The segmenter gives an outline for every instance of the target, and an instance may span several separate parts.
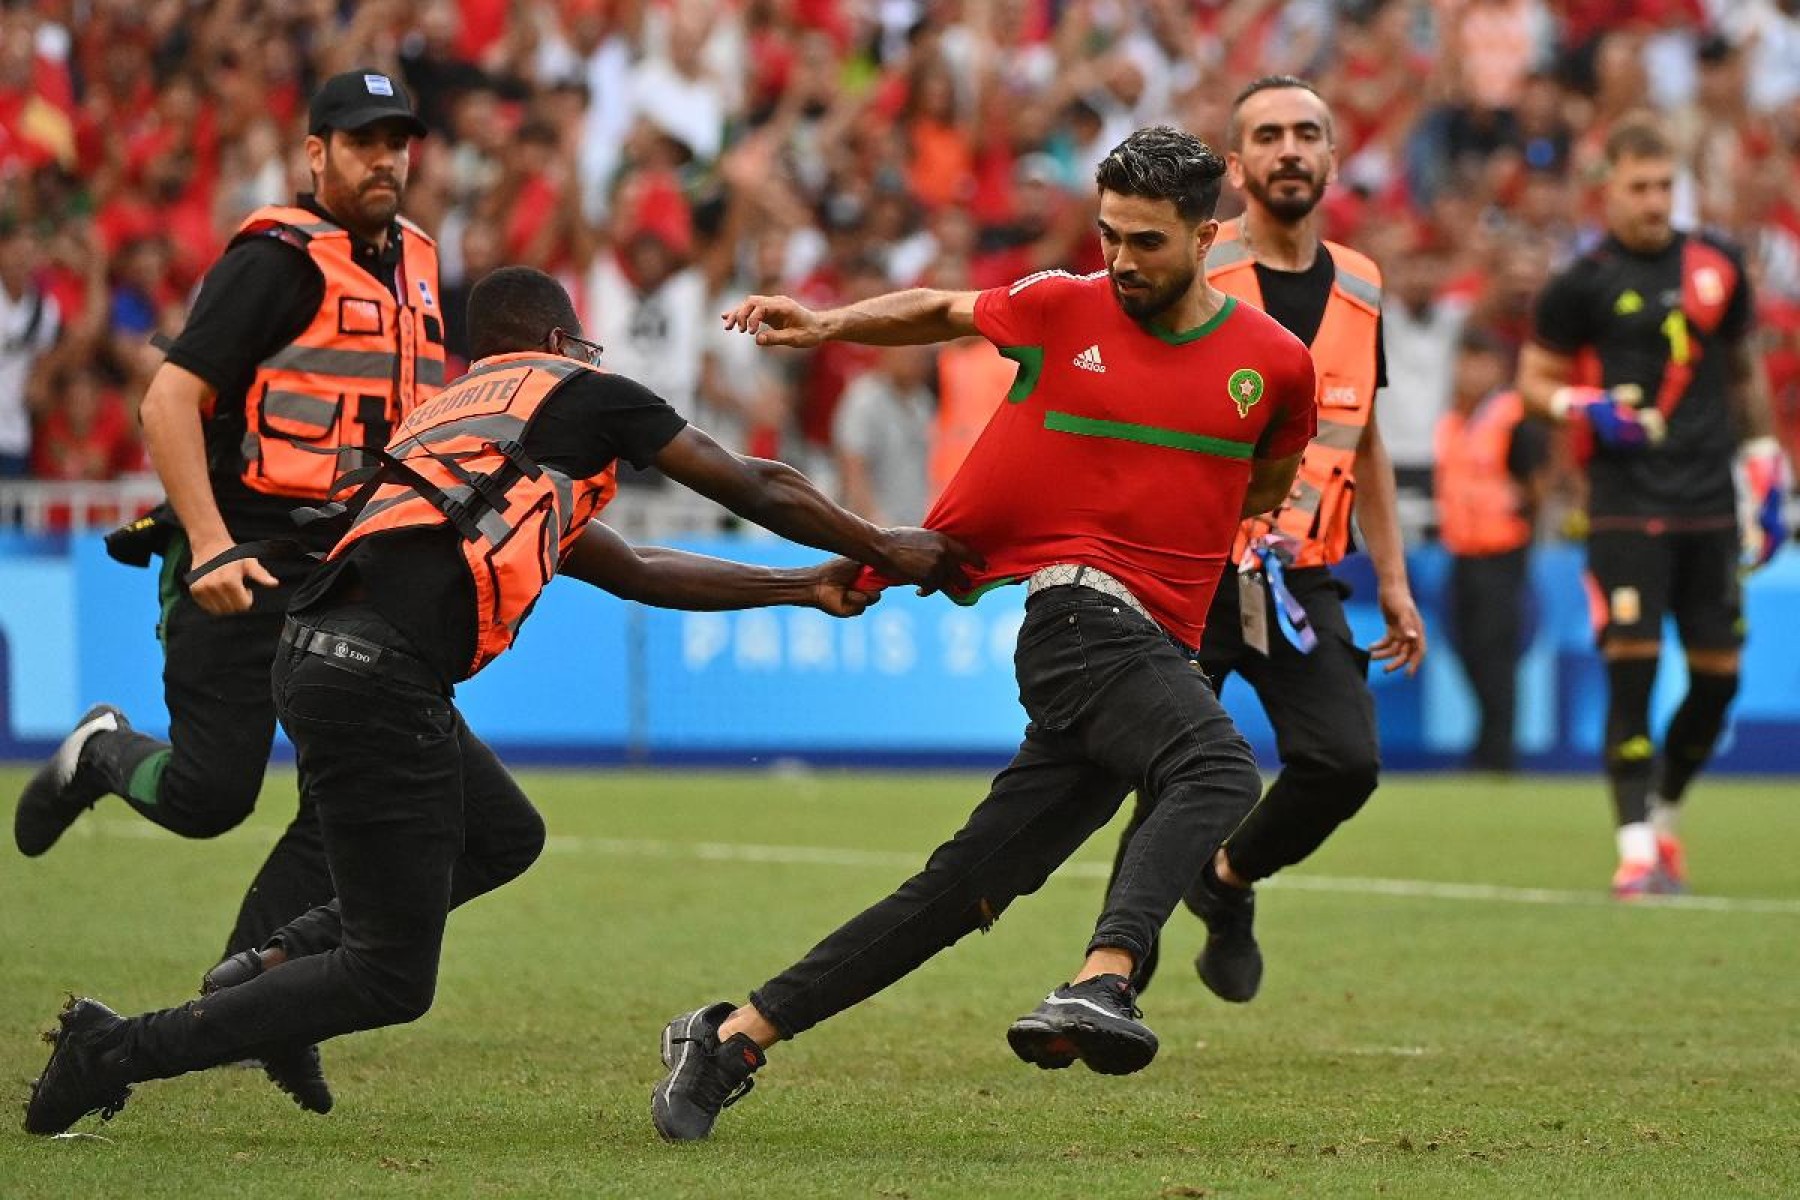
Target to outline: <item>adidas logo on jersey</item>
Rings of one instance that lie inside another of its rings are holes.
[[[1079,368],[1096,373],[1105,373],[1106,367],[1101,357],[1098,345],[1094,344],[1085,349],[1072,359],[1072,363]]]

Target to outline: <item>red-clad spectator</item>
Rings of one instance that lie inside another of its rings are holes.
[[[1758,323],[1760,346],[1765,358],[1778,434],[1791,462],[1800,462],[1800,299],[1765,292],[1759,294]]]
[[[480,63],[500,41],[506,31],[508,15],[516,7],[511,0],[456,0],[454,5],[458,18],[454,47],[455,55],[466,62]]]
[[[1338,113],[1339,173],[1320,210],[1332,236],[1369,249],[1413,225],[1442,255],[1449,295],[1484,307],[1512,337],[1544,252],[1558,265],[1595,236],[1590,186],[1596,148],[1621,114],[1650,102],[1670,103],[1682,160],[1681,219],[1720,226],[1742,245],[1762,281],[1779,377],[1800,270],[1794,77],[1782,49],[1800,43],[1792,0],[1327,0],[996,0],[849,5],[830,0],[414,0],[356,5],[212,0],[135,6],[122,0],[45,0],[0,7],[0,215],[43,224],[38,289],[124,378],[127,408],[146,333],[178,313],[194,275],[243,213],[302,185],[300,103],[313,78],[353,66],[401,73],[441,137],[414,160],[407,212],[441,242],[446,290],[497,260],[531,262],[594,285],[593,263],[607,261],[614,312],[681,311],[671,328],[691,328],[690,297],[731,298],[722,281],[772,278],[822,304],[922,279],[994,286],[1039,269],[1100,267],[1091,211],[1093,167],[1130,128],[1169,120],[1222,144],[1229,99],[1251,78],[1287,69],[1310,75]],[[857,347],[782,360],[751,389],[759,413],[795,412],[813,449],[824,450],[839,393],[867,364]],[[753,422],[767,443],[782,421],[763,415]]]
[[[49,383],[58,400],[37,426],[32,449],[32,469],[37,477],[55,480],[108,480],[145,469],[144,452],[136,426],[119,383],[103,379],[92,369],[69,368],[55,374]],[[113,513],[96,517],[90,513],[86,524],[116,519]]]
[[[33,22],[25,14],[14,11],[0,18],[0,174],[26,173],[52,164],[69,170],[77,164],[75,129],[71,116],[71,90],[66,63],[57,62],[38,53]]]

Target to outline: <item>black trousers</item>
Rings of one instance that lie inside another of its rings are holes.
[[[170,755],[153,803],[137,802],[132,806],[153,822],[186,838],[214,838],[246,820],[258,799],[272,744],[276,717],[269,689],[270,669],[285,613],[257,611],[226,617],[209,615],[183,593],[172,605],[164,622],[164,697],[170,716]],[[244,895],[224,953],[262,946],[279,926],[331,898],[333,891],[317,815],[304,792],[294,818],[272,848]]]
[[[1480,769],[1506,771],[1516,766],[1515,729],[1518,657],[1521,647],[1522,611],[1528,568],[1527,550],[1520,550],[1488,556],[1452,558],[1450,580],[1451,640],[1475,694],[1480,715],[1479,734],[1470,755],[1470,764]]]
[[[384,647],[382,663],[371,674],[355,673],[320,655],[285,647],[274,665],[273,687],[280,718],[297,749],[302,791],[317,812],[337,898],[274,934],[291,958],[248,983],[130,1021],[123,1038],[137,1079],[165,1077],[254,1055],[259,1046],[314,1042],[345,1033],[414,1020],[432,1004],[444,926],[450,909],[516,878],[535,860],[545,842],[543,821],[491,751],[468,729],[446,690],[419,682],[429,669],[397,650],[399,635],[368,608],[354,607],[307,615],[309,624]]]
[[[1115,947],[1143,956],[1192,879],[1192,863],[1202,861],[1253,805],[1260,783],[1248,746],[1233,726],[1193,657],[1154,625],[1101,592],[1070,586],[1047,589],[1030,598],[1014,658],[1021,699],[1031,720],[1018,753],[956,835],[933,851],[921,872],[827,937],[803,959],[752,993],[752,1004],[786,1036],[792,1037],[883,989],[971,931],[991,925],[1016,897],[1034,892],[1094,832],[1108,821],[1131,788],[1148,798],[1143,821],[1131,839],[1088,948]]]
[[[208,614],[194,602],[181,578],[191,565],[185,537],[177,537],[163,561],[160,592],[162,615],[158,630],[164,649],[164,695],[170,718],[170,741],[161,747],[145,738],[145,751],[163,750],[168,755],[154,796],[126,797],[134,809],[156,824],[186,838],[211,838],[238,827],[253,810],[261,788],[273,740],[276,716],[268,680],[289,598],[311,564],[267,563],[283,586],[253,590],[253,608],[224,618]],[[333,891],[316,814],[303,793],[295,818],[277,841],[244,896],[224,953],[262,946],[279,926],[331,898]]]
[[[1379,746],[1373,698],[1366,681],[1370,655],[1355,644],[1342,604],[1348,590],[1324,567],[1286,571],[1288,586],[1307,614],[1319,641],[1311,653],[1303,654],[1271,626],[1267,657],[1243,641],[1238,580],[1231,572],[1223,579],[1210,609],[1200,654],[1201,666],[1220,688],[1233,671],[1254,688],[1274,731],[1283,771],[1226,842],[1233,872],[1250,881],[1260,880],[1311,855],[1341,823],[1355,814],[1376,788],[1379,771]],[[1142,795],[1125,838],[1132,837],[1145,813]],[[1276,610],[1272,597],[1265,597],[1272,621]],[[1196,878],[1204,861],[1196,860],[1190,867]]]
[[[1357,813],[1376,787],[1379,773],[1379,744],[1373,697],[1368,685],[1369,653],[1356,645],[1342,605],[1348,590],[1324,566],[1287,571],[1287,585],[1306,611],[1319,640],[1311,653],[1303,654],[1272,628],[1269,655],[1263,656],[1243,643],[1240,621],[1240,601],[1235,578],[1225,579],[1210,610],[1201,652],[1202,665],[1222,685],[1231,672],[1239,673],[1254,689],[1274,730],[1282,771],[1227,844],[1234,873],[1254,882],[1307,858],[1345,821]]]

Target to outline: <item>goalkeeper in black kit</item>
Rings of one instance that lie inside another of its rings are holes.
[[[1628,118],[1606,141],[1605,240],[1548,285],[1539,302],[1534,339],[1520,361],[1520,390],[1532,410],[1568,425],[1589,484],[1588,588],[1610,685],[1603,753],[1616,813],[1619,862],[1611,887],[1620,900],[1685,890],[1686,874],[1676,819],[1690,784],[1712,755],[1738,687],[1744,628],[1741,577],[1769,560],[1787,537],[1781,507],[1791,474],[1773,435],[1767,379],[1753,346],[1752,296],[1737,251],[1710,236],[1676,231],[1671,222],[1676,156],[1665,132],[1649,118]],[[1650,699],[1659,664],[1665,617],[1673,617],[1687,661],[1688,690],[1657,746],[1650,727]],[[1599,368],[1593,387],[1581,382],[1590,362]]]

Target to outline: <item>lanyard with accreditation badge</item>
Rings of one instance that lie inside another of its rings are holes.
[[[1245,645],[1266,657],[1270,650],[1267,598],[1273,595],[1278,609],[1277,629],[1302,654],[1310,653],[1317,645],[1317,635],[1305,610],[1284,580],[1284,561],[1290,557],[1286,547],[1259,538],[1245,554],[1238,567],[1241,631]]]

